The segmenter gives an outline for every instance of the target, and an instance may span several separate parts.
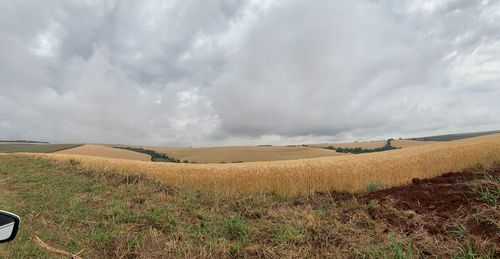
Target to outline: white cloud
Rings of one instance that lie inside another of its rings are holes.
[[[57,31],[60,30],[60,26],[55,23],[51,23],[48,29],[42,32],[38,33],[34,40],[30,49],[31,53],[37,56],[46,57],[52,57],[56,55],[60,42],[59,38],[57,36]]]
[[[93,142],[192,145],[267,143],[274,144],[361,138],[365,139],[500,128],[500,88],[500,32],[500,1],[441,0],[437,1],[372,1],[368,0],[338,1],[219,0],[215,1],[69,1],[50,0],[38,3],[28,1],[0,2],[0,138],[33,139],[61,142]]]

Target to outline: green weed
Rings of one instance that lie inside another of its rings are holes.
[[[412,253],[411,249],[411,245],[409,244],[406,246],[404,246],[393,237],[391,237],[391,248],[395,256],[395,258],[402,259],[407,259],[411,258]]]
[[[449,231],[450,235],[451,235],[457,238],[464,238],[467,232],[465,225],[461,224],[457,224],[455,230]]]
[[[223,221],[222,223],[222,227],[224,235],[230,240],[247,240],[249,236],[249,227],[247,221],[243,218],[238,216],[236,217],[232,217]]]
[[[474,188],[475,193],[483,200],[487,202],[492,204],[495,208],[498,206],[498,202],[500,198],[500,186],[492,187],[491,188],[484,186],[479,186],[481,187]]]
[[[382,185],[377,183],[370,183],[367,187],[367,192],[372,193],[370,192],[375,192],[381,189],[382,187]]]
[[[474,248],[469,240],[467,243],[466,247],[461,247],[463,246],[458,247],[458,251],[456,255],[452,257],[455,259],[471,259],[480,258],[480,257],[474,250]]]
[[[285,225],[278,226],[276,230],[276,233],[273,239],[275,243],[284,244],[291,244],[296,245],[300,244],[304,242],[307,236],[306,231],[302,229],[296,227],[290,224],[283,224]]]

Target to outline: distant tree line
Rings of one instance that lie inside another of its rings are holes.
[[[153,150],[151,150],[135,147],[116,147],[114,148],[119,148],[137,152],[147,154],[151,156],[151,161],[158,162],[165,162],[180,163],[181,164],[181,160],[170,157],[165,154],[159,153]],[[187,160],[185,160],[182,163],[191,163]]]
[[[233,163],[242,163],[245,161],[234,161],[230,162],[223,161],[219,162],[220,164]]]
[[[391,145],[391,141],[394,139],[388,139],[383,147],[376,148],[370,149],[363,149],[359,147],[353,148],[348,148],[336,147],[332,146],[326,147],[326,149],[335,150],[336,152],[343,153],[350,153],[357,154],[368,153],[379,152],[396,149],[400,149],[397,147],[395,147]]]

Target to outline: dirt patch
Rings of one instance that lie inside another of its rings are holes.
[[[471,192],[470,187],[464,184],[472,180],[485,177],[481,173],[465,172],[457,172],[453,173],[448,173],[441,176],[430,179],[413,179],[411,185],[386,189],[368,194],[362,198],[369,200],[373,199],[386,200],[390,197],[396,200],[395,207],[402,210],[412,210],[419,214],[430,213],[434,212],[444,217],[448,216],[450,212],[455,212],[461,208],[470,207],[471,204],[478,202],[478,197]]]
[[[499,237],[498,239],[499,231],[495,225],[491,223],[483,222],[478,222],[480,223],[474,222],[469,222],[469,224],[467,224],[469,231],[474,234],[477,235],[484,237],[496,237],[497,242],[500,242],[500,241]]]
[[[404,186],[392,188],[358,196],[358,198],[368,203],[373,200],[378,200],[381,205],[373,208],[369,208],[369,215],[375,219],[383,219],[391,225],[402,229],[405,233],[410,233],[420,227],[424,228],[429,234],[461,235],[462,232],[487,238],[493,242],[500,243],[499,230],[495,224],[473,220],[471,215],[477,212],[480,207],[490,208],[486,201],[482,200],[471,189],[470,183],[477,179],[485,179],[485,173],[495,178],[500,176],[500,167],[485,171],[478,171],[454,172],[430,179],[413,179],[412,184]],[[489,215],[496,220],[500,214],[497,209],[492,209],[494,215]],[[461,219],[467,219],[466,221],[461,223]]]
[[[370,216],[375,220],[383,220],[393,227],[399,228],[404,232],[409,234],[420,228],[425,229],[430,235],[460,235],[460,231],[481,237],[496,243],[500,244],[500,232],[497,226],[490,221],[498,221],[500,217],[500,212],[485,201],[480,199],[478,195],[472,191],[470,184],[475,180],[484,179],[486,173],[494,179],[500,178],[500,166],[489,170],[481,170],[458,172],[450,172],[438,177],[427,179],[413,179],[411,184],[405,186],[395,187],[366,194],[353,195],[347,195],[339,193],[317,193],[318,196],[327,196],[340,202],[355,198],[361,202],[369,205],[367,209]],[[489,222],[473,219],[473,215],[481,208],[490,210]],[[486,187],[493,183],[486,183]]]

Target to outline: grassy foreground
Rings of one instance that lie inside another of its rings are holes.
[[[379,216],[388,211],[405,218],[408,213],[394,208],[391,203],[361,198],[337,199],[340,194],[320,194],[304,196],[285,197],[273,193],[235,196],[175,189],[158,182],[136,176],[126,176],[116,173],[85,169],[75,161],[60,162],[19,155],[2,155],[0,159],[0,208],[18,213],[22,218],[21,232],[15,242],[3,244],[0,250],[0,258],[21,258],[25,257],[50,258],[54,256],[34,243],[35,236],[54,247],[73,253],[83,250],[80,255],[84,258],[105,258],[226,257],[248,256],[276,258],[325,256],[329,257],[398,258],[428,256],[467,258],[468,255],[491,257],[498,255],[491,241],[469,232],[465,227],[473,215],[464,215],[455,219],[457,227],[448,232],[430,233],[420,226],[409,232],[391,222],[394,216],[387,217]],[[477,207],[476,216],[483,222],[498,220],[498,209],[493,201],[485,200]],[[472,196],[481,199],[472,191],[481,188],[483,195],[488,189],[498,200],[498,178],[486,176],[469,188]],[[419,217],[415,215],[404,221],[414,224]]]

